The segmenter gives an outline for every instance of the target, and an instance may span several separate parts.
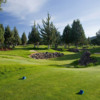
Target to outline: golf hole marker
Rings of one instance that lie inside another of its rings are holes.
[[[25,80],[27,78],[25,76],[21,79]]]
[[[82,94],[80,95],[84,94],[84,91],[83,90],[80,90],[79,94]]]

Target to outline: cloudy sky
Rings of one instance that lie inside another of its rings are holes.
[[[55,23],[54,24],[58,29],[61,33],[62,34],[64,27],[68,24],[72,25],[73,20],[77,19],[81,19],[80,20],[83,26],[85,33],[87,37],[95,36],[95,34],[100,28],[100,0],[7,0],[7,2],[6,4],[2,4],[3,11],[1,12],[0,13],[0,24],[4,24],[4,26],[5,26],[9,25],[12,30],[14,26],[16,26],[19,32],[20,36],[21,36],[23,32],[26,32],[27,36],[30,30],[31,32],[31,28],[34,22],[34,20],[39,24],[41,25],[42,24],[41,20],[46,18],[48,12],[49,12],[51,16],[51,20]]]

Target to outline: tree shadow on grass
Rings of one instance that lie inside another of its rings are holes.
[[[31,47],[29,48],[24,47],[20,48],[15,48],[12,50],[48,50],[48,48],[37,48]]]
[[[94,67],[100,65],[100,56],[98,57],[94,56],[92,57],[98,61],[95,63],[91,63],[86,66],[83,66],[79,65],[78,60],[79,58],[80,60],[81,55],[82,57],[83,52],[86,52],[84,51],[81,52],[73,54],[67,54],[62,57],[52,59],[50,60],[58,61],[62,61],[67,60],[65,61],[70,60],[75,60],[69,64],[61,65],[56,64],[52,65],[49,66],[53,66],[61,67],[72,68],[84,68],[94,66]],[[90,53],[93,54],[97,52],[100,52],[100,47],[96,48],[94,48],[88,51],[92,52]]]
[[[81,66],[81,65],[79,65],[78,60],[76,60],[68,64],[62,64],[62,65],[59,65],[59,64],[52,64],[48,66],[56,66],[56,67],[60,67],[60,68],[87,68],[92,66],[93,67],[93,66],[95,67],[97,66],[100,65],[100,57],[94,57],[97,61],[96,63],[91,63],[85,66]],[[67,60],[70,60],[70,59],[67,59]],[[65,60],[66,60],[66,59]],[[71,60],[72,60],[72,59]]]
[[[20,48],[15,48],[12,50],[33,50],[35,48],[27,48],[24,47]]]
[[[83,95],[79,92],[77,92],[76,95]]]
[[[97,60],[97,63],[96,61],[95,66],[100,65],[100,57],[95,57],[93,58]]]
[[[19,78],[18,80],[23,80],[23,78]]]
[[[32,48],[35,50],[48,50],[48,48]]]
[[[70,60],[79,59],[81,55],[80,53],[75,53],[77,54],[68,54],[61,57],[60,57],[53,59],[50,60],[60,61],[65,60]]]
[[[91,57],[97,60],[98,61],[94,63],[90,63],[87,65],[81,66],[83,65],[79,65],[79,60],[76,60],[71,63],[70,62],[70,66],[74,66],[74,68],[85,68],[93,66],[92,67],[94,66],[95,67],[99,65],[100,65],[100,57]]]
[[[90,53],[92,54],[96,53],[100,53],[100,47],[96,48],[94,48],[88,51],[92,52]]]
[[[61,68],[75,68],[69,64],[58,65],[56,64],[51,64],[48,66],[53,66]]]

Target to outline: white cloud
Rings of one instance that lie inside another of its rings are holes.
[[[64,22],[58,22],[53,24],[58,28],[58,29],[61,33],[62,34],[65,27],[65,26],[69,24],[70,26],[72,24],[73,20],[68,20]]]
[[[100,12],[99,14],[100,11],[96,11],[92,13],[88,13],[88,14],[83,16],[81,15],[79,16],[80,22],[81,20],[86,36],[88,37],[91,36],[89,37],[94,36],[95,36],[97,31],[100,29],[100,25],[98,21],[97,23],[96,20],[100,20]],[[57,26],[55,27],[59,27],[58,28],[62,34],[63,30],[68,23],[70,25],[74,22],[72,21],[79,18],[74,18],[75,19],[71,19],[64,22],[59,22],[55,24]]]
[[[38,23],[41,27],[42,23],[42,20],[46,20],[47,16],[45,17],[40,19],[32,20],[31,20],[29,24],[30,26],[34,25],[34,21],[35,21],[37,25]],[[55,16],[52,16],[51,19],[52,23],[55,19]]]
[[[42,19],[37,19],[37,20],[31,20],[29,24],[29,26],[33,26],[34,25],[34,21],[35,21],[36,24],[42,25]]]
[[[92,25],[94,26],[87,27],[85,28],[85,32],[87,37],[95,36],[97,31],[100,29],[100,26],[98,25]]]
[[[31,14],[36,12],[40,10],[43,5],[48,1],[46,0],[8,0],[6,4],[6,5],[3,6],[3,10],[13,15],[22,18],[20,19],[25,19],[28,14]]]
[[[64,21],[66,22],[61,22],[55,23],[56,27],[60,28],[64,27],[63,28],[67,25],[69,24],[70,26],[72,23],[72,21]]]
[[[95,13],[91,13],[81,17],[80,16],[80,20],[83,22],[95,20],[100,19],[100,13],[98,12],[93,12]]]
[[[83,16],[80,17],[80,21],[85,24],[82,24],[85,26],[83,28],[85,29],[85,33],[87,37],[91,36],[89,37],[94,36],[95,36],[97,31],[100,29],[100,23],[99,25],[100,15],[100,11],[96,10],[95,12],[89,13],[87,15]],[[97,21],[98,19],[98,23]]]

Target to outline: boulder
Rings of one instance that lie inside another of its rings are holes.
[[[89,64],[89,63],[93,63],[97,62],[97,60],[91,57],[90,58],[91,53],[87,51],[85,52],[84,52],[79,61],[79,65],[81,65],[85,66]]]

